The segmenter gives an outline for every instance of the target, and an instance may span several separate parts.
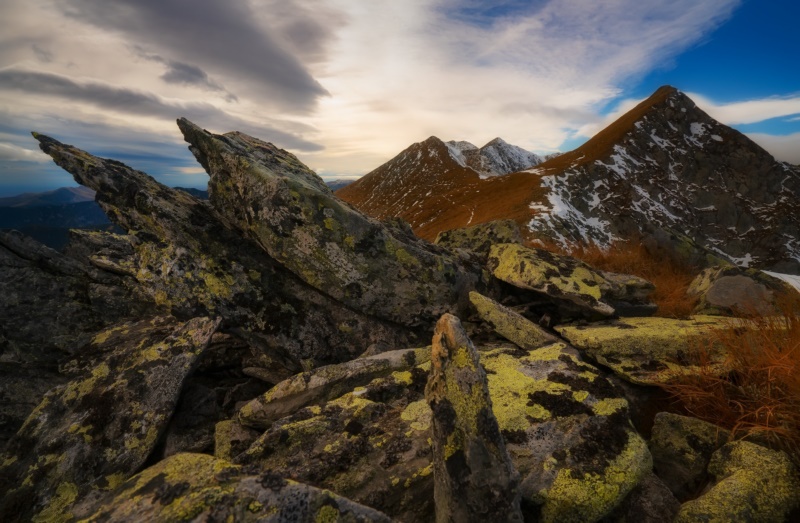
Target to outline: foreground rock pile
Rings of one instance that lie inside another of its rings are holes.
[[[377,222],[335,198],[319,178],[289,153],[241,133],[214,135],[183,119],[177,122],[193,153],[209,173],[210,202],[163,186],[145,174],[38,134],[39,146],[83,185],[97,191],[97,201],[126,234],[74,232],[70,246],[61,254],[13,232],[0,235],[0,390],[4,448],[0,461],[0,521],[607,521],[781,521],[800,506],[800,485],[795,467],[785,454],[750,442],[730,441],[727,432],[694,419],[654,410],[655,387],[692,368],[683,364],[691,338],[728,325],[723,316],[699,316],[685,321],[650,318],[652,284],[635,277],[599,271],[576,260],[518,244],[520,236],[508,222],[449,234],[435,245],[419,240],[402,221]],[[698,294],[733,275],[708,275]],[[720,313],[718,291],[702,302]]]

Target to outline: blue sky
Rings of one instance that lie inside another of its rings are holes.
[[[99,155],[121,160],[170,185],[203,186],[206,178],[181,139],[174,121],[182,115],[215,132],[240,130],[285,147],[326,178],[356,177],[378,166],[412,143],[433,135],[482,145],[497,136],[536,152],[572,149],[660,86],[668,83],[686,92],[712,116],[743,131],[781,160],[800,163],[800,40],[795,36],[800,7],[790,0],[673,0],[665,3],[636,0],[513,0],[494,2],[471,0],[242,0],[232,3],[196,0],[189,12],[181,0],[4,0],[0,22],[0,196],[72,185],[71,178],[38,152],[29,132],[36,130]]]

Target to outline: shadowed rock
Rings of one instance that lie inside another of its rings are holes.
[[[88,354],[81,376],[48,393],[8,445],[0,472],[3,482],[0,486],[0,518],[4,521],[25,520],[34,515],[45,522],[56,516],[66,521],[72,518],[72,508],[76,501],[91,492],[112,489],[140,469],[154,449],[164,431],[176,405],[184,382],[219,324],[219,320],[198,318],[182,323],[170,318],[158,317],[151,320],[117,326],[99,333],[85,350]]]
[[[549,333],[536,324],[517,313],[474,291],[470,293],[470,299],[482,320],[486,322],[500,335],[525,350],[530,350],[554,343],[558,340],[555,336]]]
[[[480,365],[477,351],[467,336],[458,318],[445,314],[437,323],[433,338],[431,374],[426,389],[426,398],[433,412],[434,494],[437,522],[506,521],[522,522],[518,489],[519,476],[511,461],[494,415],[485,372]]]
[[[445,251],[414,237],[410,230],[388,227],[362,214],[335,197],[320,178],[291,154],[238,131],[216,136],[181,118],[178,124],[192,152],[210,175],[209,190],[211,203],[227,220],[305,282],[356,310],[369,311],[381,318],[410,326],[421,325],[429,326],[443,313],[458,310],[466,305],[466,295],[480,280],[480,268],[468,266]]]

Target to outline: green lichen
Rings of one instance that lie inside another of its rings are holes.
[[[331,505],[322,506],[315,516],[314,523],[334,523],[339,521],[339,511]]]
[[[32,519],[33,523],[58,523],[71,521],[74,519],[69,509],[71,508],[78,496],[78,489],[75,484],[68,482],[63,482],[58,485],[54,497],[48,502],[47,506]]]
[[[426,400],[422,399],[408,404],[401,414],[401,419],[410,423],[410,426],[413,430],[421,432],[428,430],[430,428],[432,412]]]

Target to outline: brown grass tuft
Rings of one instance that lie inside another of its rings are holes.
[[[783,312],[780,316],[742,318],[730,329],[715,331],[706,340],[696,340],[694,357],[701,367],[701,373],[696,376],[685,376],[665,388],[675,399],[677,408],[691,415],[731,430],[735,439],[754,438],[786,451],[800,464],[800,309],[797,298],[786,299],[781,305]],[[722,373],[711,365],[708,356],[711,346],[716,343],[727,351]]]

